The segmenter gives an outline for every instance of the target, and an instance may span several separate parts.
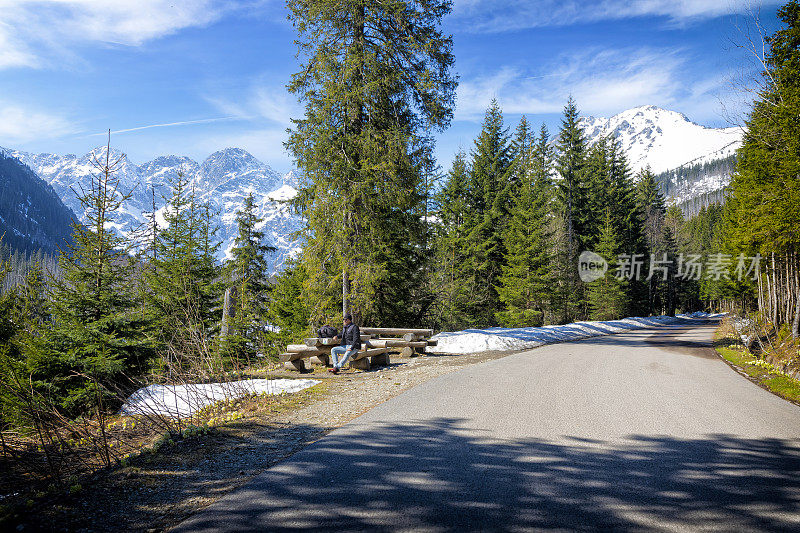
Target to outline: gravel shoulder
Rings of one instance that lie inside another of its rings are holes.
[[[79,493],[38,503],[16,528],[20,531],[163,531],[177,524],[334,429],[345,424],[374,407],[421,383],[463,367],[504,357],[513,352],[486,352],[477,354],[455,356],[438,354],[406,359],[393,358],[391,366],[365,372],[350,370],[335,376],[320,368],[302,378],[320,379],[321,383],[271,407],[259,411],[257,415],[214,430],[211,434],[179,441],[173,446],[162,448],[157,454],[142,456],[126,467],[96,474]],[[302,377],[298,373],[280,370],[270,373],[271,377]]]

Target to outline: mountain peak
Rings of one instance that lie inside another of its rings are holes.
[[[231,147],[230,147],[217,151],[208,156],[204,163],[211,161],[233,161],[243,163],[257,164],[261,166],[266,166],[247,151],[241,148]]]
[[[651,105],[644,105],[623,111],[609,118],[581,117],[581,124],[590,143],[595,141],[602,136],[610,136],[619,143],[628,157],[632,170],[636,172],[649,165],[654,172],[658,173],[676,168],[698,158],[714,153],[719,153],[719,157],[724,157],[736,150],[741,140],[741,134],[738,130],[708,128],[693,122],[681,113]]]

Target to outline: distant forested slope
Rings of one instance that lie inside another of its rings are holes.
[[[7,245],[13,249],[28,254],[39,251],[53,255],[69,241],[72,230],[71,223],[76,218],[74,213],[64,205],[51,186],[37,176],[31,169],[14,158],[0,152],[0,233],[3,245]]]
[[[708,205],[709,198],[714,203],[724,200],[722,191],[729,183],[736,166],[736,158],[734,154],[727,157],[706,162],[683,166],[658,174],[656,178],[665,197],[680,205],[692,206],[689,212],[684,211],[687,216],[697,214],[700,205]]]

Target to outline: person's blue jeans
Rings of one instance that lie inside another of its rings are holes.
[[[349,350],[350,346],[345,347],[343,346],[337,346],[331,349],[331,353],[333,360],[333,364],[334,368],[342,368],[352,356],[359,351],[356,349],[350,349]],[[340,362],[339,360],[339,356],[344,355]]]

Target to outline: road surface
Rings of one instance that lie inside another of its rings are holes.
[[[742,377],[720,360],[709,346],[716,323],[699,320],[689,327],[663,327],[542,347],[470,367],[433,379],[379,406],[274,467],[177,527],[179,531],[403,530],[448,531],[562,529],[773,531],[800,530],[800,408],[775,396]]]

